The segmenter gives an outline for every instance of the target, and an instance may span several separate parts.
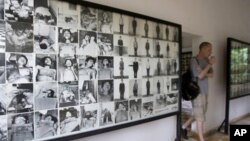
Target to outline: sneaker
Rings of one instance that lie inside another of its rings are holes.
[[[182,127],[181,132],[181,134],[184,139],[188,139],[187,133],[187,129],[183,129]]]

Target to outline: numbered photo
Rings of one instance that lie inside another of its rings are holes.
[[[113,25],[114,33],[117,34],[124,34],[128,35],[129,31],[128,33],[129,25],[129,17],[126,15],[117,13],[113,13]]]
[[[8,21],[7,23],[6,21],[6,51],[9,52],[19,52],[32,53],[33,51],[33,28],[32,24],[23,22],[12,22]]]
[[[137,57],[131,58],[133,57],[130,57],[128,63],[129,61],[128,66],[129,67],[125,67],[128,69],[129,78],[132,79],[138,79],[142,78],[142,67],[143,69],[142,62],[142,58]]]
[[[154,104],[153,99],[149,98],[144,98],[142,101],[142,117],[145,117],[143,118],[148,117],[155,115],[154,114]]]
[[[87,104],[96,103],[97,101],[97,81],[85,80],[83,80],[80,84],[79,82],[79,87],[80,91],[79,98],[80,104]]]
[[[79,60],[79,84],[83,82],[85,80],[96,80],[97,78],[97,59],[96,57],[88,56],[78,56]]]
[[[128,103],[128,101],[118,101],[120,102],[115,102],[115,123],[119,123],[128,121],[129,117],[128,116],[128,106],[129,108]]]
[[[98,32],[107,33],[113,33],[113,16],[112,12],[102,10],[98,10]]]
[[[34,23],[50,25],[55,25],[57,24],[57,20],[58,10],[54,10],[52,9],[56,9],[58,8],[56,2],[58,1],[50,0],[46,0],[38,1],[34,0]]]
[[[114,109],[115,107],[114,102],[109,102],[107,103],[101,103],[100,106],[99,110],[100,108],[99,124],[100,127],[105,126],[110,126],[114,124],[115,113]]]
[[[114,48],[113,55],[116,56],[128,56],[128,48],[130,47],[129,44],[130,46],[131,37],[126,35],[114,35]]]
[[[7,53],[6,56],[6,74],[7,74],[6,78],[8,83],[28,83],[33,82],[33,62],[34,64],[33,55],[31,54],[23,54]]]
[[[129,103],[130,108],[129,109],[129,120],[137,120],[141,118],[142,116],[142,100],[140,99],[133,99],[135,100],[130,100]]]
[[[35,24],[34,27],[34,48],[36,53],[50,54],[54,54],[58,53],[57,35],[57,29],[56,27],[42,24]]]
[[[99,124],[98,125],[99,121],[98,123],[98,118],[99,112],[98,114],[99,108],[99,104],[88,104],[90,105],[85,105],[80,107],[81,111],[81,124],[80,126],[81,130],[89,130],[97,128]]]
[[[66,107],[68,108],[64,108],[60,109],[59,113],[60,115],[60,134],[67,134],[77,131],[81,130],[80,129],[80,108],[78,107]]]
[[[142,49],[141,38],[139,37],[134,36],[136,37],[131,37],[129,42],[128,53],[130,57],[142,57],[143,52],[142,54],[141,50],[142,51],[141,47]]]
[[[40,54],[36,54],[36,63],[35,72],[34,77],[35,75],[35,79],[37,82],[52,81],[56,81],[57,79],[57,55],[50,55]]]
[[[125,100],[129,99],[129,80],[127,79],[115,79],[114,82],[114,100],[116,101]]]
[[[78,88],[78,83],[76,82],[72,82],[68,83],[59,83],[59,106],[62,107],[74,106],[79,105],[79,101]]]
[[[84,6],[81,6],[80,19],[80,28],[84,29],[85,30],[92,31],[96,31],[97,29],[97,9],[92,8]]]
[[[58,92],[57,90],[58,86],[56,82],[45,82],[41,83],[35,83],[34,89],[35,87],[34,94],[35,110],[36,110],[54,109],[58,107]]]
[[[152,78],[148,78],[146,79],[142,79],[142,96],[145,97],[150,97],[154,95],[153,90],[153,79]]]
[[[98,83],[98,100],[99,104],[101,101],[101,103],[105,102],[109,102],[114,100],[114,86],[113,82],[114,84],[113,80],[99,80]]]
[[[110,34],[100,33],[99,32],[97,41],[99,48],[99,55],[105,56],[109,56],[113,55],[114,46],[113,43],[113,34]]]
[[[154,22],[153,22],[149,20],[145,19],[146,20],[141,20],[140,26],[141,25],[139,28],[139,32],[141,36],[142,35],[143,38],[153,38],[154,33],[155,31]]]
[[[58,17],[57,24],[58,26],[69,27],[78,27],[79,17],[80,15],[79,14],[80,8],[76,3],[72,2],[71,3],[64,1],[57,1],[58,6],[59,4],[58,11]]]
[[[137,98],[142,96],[142,80],[140,79],[131,79],[133,80],[129,80],[129,97],[132,98]]]
[[[96,56],[100,54],[100,50],[98,45],[97,42],[97,34],[96,32],[88,31],[79,30],[79,45],[78,54],[83,55],[85,55]]]
[[[10,113],[17,113],[28,112],[32,112],[33,110],[34,105],[33,102],[33,84],[9,84],[5,87],[7,87],[6,91],[7,97],[6,104],[7,102],[7,112]]]
[[[77,81],[79,80],[78,73],[78,64],[77,60],[78,60],[76,56],[66,55],[64,55],[60,54],[59,56],[58,73],[58,78],[59,82],[68,82]]]
[[[34,9],[33,0],[5,0],[5,19],[9,21],[13,21],[24,22],[33,23],[33,17],[34,13],[33,11]]]
[[[59,131],[59,127],[58,110],[56,109],[52,110],[44,110],[38,111],[34,113],[35,121],[34,120],[35,128],[35,138],[38,139],[46,138],[51,137],[58,135]]]
[[[164,94],[164,79],[161,77],[154,77],[153,80],[153,93],[158,95],[159,94]]]
[[[34,114],[32,113],[23,113],[25,114],[20,114],[8,115],[8,140],[11,141],[18,141],[33,140],[34,138],[34,117],[33,119]]]
[[[126,57],[114,57],[114,66],[117,66],[115,67],[114,68],[114,78],[117,79],[128,79],[129,77],[130,68],[127,66],[129,66],[130,58]]]
[[[154,48],[153,44],[154,46],[153,42],[154,43],[152,39],[145,38],[141,38],[140,43],[139,41],[140,46],[139,51],[141,54],[141,56],[146,57],[153,57]]]
[[[114,58],[112,57],[102,56],[98,56],[98,79],[113,79],[114,75]]]

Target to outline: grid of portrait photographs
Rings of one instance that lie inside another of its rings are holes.
[[[179,69],[180,26],[162,21],[155,21],[87,6],[58,0],[0,0],[0,126],[0,141],[47,140],[96,130],[124,124],[178,111],[179,87]]]
[[[229,38],[230,54],[230,66],[227,68],[230,69],[230,74],[229,78],[230,86],[230,98],[235,98],[246,95],[249,95],[250,85],[250,44],[234,39]]]

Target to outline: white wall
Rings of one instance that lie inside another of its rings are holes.
[[[217,128],[224,119],[225,105],[225,97],[226,93],[225,88],[226,44],[226,37],[233,37],[245,41],[250,42],[250,15],[249,17],[250,9],[250,1],[242,0],[166,0],[89,0],[89,1],[122,9],[135,12],[165,20],[175,22],[181,24],[184,32],[202,36],[201,41],[206,40],[212,43],[214,47],[213,49],[213,53],[217,59],[217,63],[214,67],[215,77],[209,81],[209,103],[206,126],[205,127],[206,131]],[[173,137],[176,123],[175,118],[171,117],[157,121],[116,131],[81,139],[85,141],[117,141],[115,140],[124,141],[150,141],[154,140],[161,141],[173,141]],[[230,102],[233,107],[230,112],[232,116],[236,117],[246,113],[250,112],[250,96]],[[194,54],[198,53],[198,48],[193,49]],[[194,43],[197,47],[200,41],[195,43]]]

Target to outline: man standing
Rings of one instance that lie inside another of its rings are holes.
[[[134,55],[137,56],[138,55],[137,50],[138,52],[138,43],[136,38],[135,36],[133,45],[134,47]]]
[[[123,81],[123,79],[121,79],[121,82],[119,86],[120,95],[120,99],[123,100],[124,98],[125,89],[125,85]]]
[[[133,63],[133,68],[134,74],[134,78],[137,78],[137,73],[139,68],[139,64],[136,58],[135,59]]]
[[[121,36],[119,36],[118,44],[119,50],[119,55],[122,56],[123,52],[123,41]]]
[[[122,14],[120,14],[119,24],[120,26],[120,34],[123,34],[124,21],[123,20]]]
[[[124,63],[123,58],[120,58],[119,67],[120,71],[120,75],[122,79],[124,75]]]
[[[148,37],[149,26],[147,20],[146,21],[144,25],[145,37]]]
[[[150,57],[149,51],[150,47],[150,46],[148,39],[145,46],[146,52],[146,56],[149,57]]]
[[[208,84],[208,77],[212,77],[213,75],[213,71],[212,67],[215,63],[216,61],[214,56],[211,56],[212,50],[212,44],[208,42],[202,42],[199,47],[199,54],[194,58],[192,58],[190,62],[191,62],[190,67],[194,78],[198,78],[198,84],[200,88],[200,93],[197,98],[192,101],[193,111],[193,115],[190,119],[186,121],[182,127],[182,134],[183,138],[187,139],[187,129],[186,129],[193,121],[194,119],[196,122],[199,139],[199,141],[204,141],[203,130],[204,132],[204,127],[205,115],[207,110],[207,106]]]
[[[136,32],[137,22],[135,18],[135,16],[132,21],[133,35],[136,35]]]

